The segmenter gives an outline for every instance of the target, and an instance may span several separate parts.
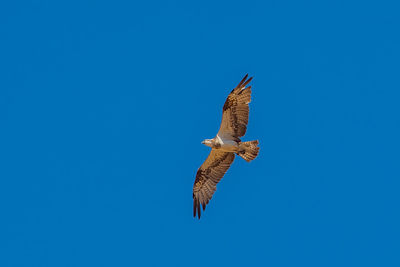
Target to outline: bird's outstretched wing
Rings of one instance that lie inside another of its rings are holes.
[[[240,141],[239,137],[244,136],[246,132],[249,115],[249,104],[251,100],[251,86],[246,87],[246,85],[252,80],[251,76],[248,80],[248,75],[246,74],[239,84],[234,88],[228,96],[223,107],[223,113],[222,120],[218,134],[220,136],[229,139]]]
[[[193,214],[195,218],[197,213],[199,220],[201,215],[201,204],[204,212],[206,206],[209,202],[213,195],[216,190],[216,185],[222,178],[234,160],[236,154],[228,152],[224,152],[220,150],[212,149],[209,155],[205,161],[197,171],[196,177],[193,188]]]

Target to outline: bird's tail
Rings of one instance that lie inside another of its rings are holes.
[[[239,152],[237,152],[238,155],[248,162],[249,162],[253,160],[257,157],[260,148],[257,145],[259,144],[258,140],[253,140],[255,141],[242,142],[240,143],[239,148]]]

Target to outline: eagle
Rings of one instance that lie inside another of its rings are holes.
[[[231,92],[228,96],[223,107],[222,121],[217,135],[212,139],[206,139],[201,143],[212,148],[210,154],[198,170],[196,176],[193,188],[193,215],[200,219],[201,215],[201,205],[203,212],[216,190],[216,186],[234,161],[236,155],[238,155],[248,162],[254,160],[259,153],[258,140],[242,142],[240,138],[245,135],[247,128],[249,113],[249,104],[251,100],[251,86],[247,86],[253,77],[248,78],[248,73]]]

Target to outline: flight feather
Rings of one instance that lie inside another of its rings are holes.
[[[252,77],[248,78],[247,74],[242,80],[231,92],[228,96],[223,107],[223,114],[221,123],[218,135],[228,138],[237,139],[245,135],[247,128],[248,121],[249,117],[249,104],[251,100],[251,86],[246,87],[248,83],[252,80]]]
[[[201,215],[201,210],[200,205],[202,205],[203,211],[208,203],[216,190],[216,185],[222,178],[231,165],[235,158],[235,154],[215,149],[212,149],[209,155],[205,161],[198,170],[196,176],[193,189],[193,208],[194,216],[196,216],[196,212],[199,219]]]

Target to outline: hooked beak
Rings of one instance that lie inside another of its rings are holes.
[[[205,144],[205,142],[203,141],[200,143]]]

